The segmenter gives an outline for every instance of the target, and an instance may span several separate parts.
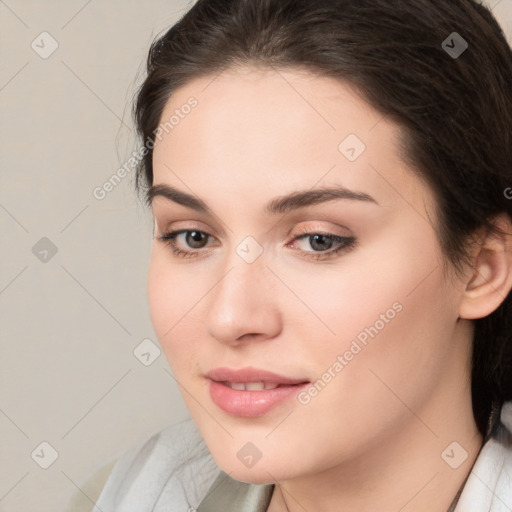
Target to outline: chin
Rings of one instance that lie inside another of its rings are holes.
[[[214,459],[220,469],[234,479],[245,483],[261,485],[264,484],[273,484],[293,478],[297,476],[296,474],[290,474],[290,465],[288,462],[284,463],[278,460],[273,460],[264,456],[250,467],[246,467],[236,454],[233,458],[227,457],[225,451],[217,457],[215,452],[211,452]]]
[[[234,469],[228,466],[221,467],[222,470],[235,480],[250,484],[261,485],[274,484],[281,479],[270,469],[266,468],[265,466],[242,469],[238,468]]]

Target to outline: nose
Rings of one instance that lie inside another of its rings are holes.
[[[247,263],[235,255],[220,281],[215,287],[209,297],[207,319],[207,329],[210,336],[223,344],[234,346],[252,341],[270,339],[278,335],[282,328],[281,316],[277,298],[275,278],[266,267],[262,257],[252,263]]]

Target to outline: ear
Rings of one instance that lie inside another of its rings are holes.
[[[479,239],[472,252],[472,272],[470,276],[465,282],[465,289],[460,303],[459,314],[462,319],[476,319],[485,317],[495,311],[506,298],[512,289],[512,224],[507,215],[503,214],[495,218],[493,224],[498,228],[499,232],[485,232]]]

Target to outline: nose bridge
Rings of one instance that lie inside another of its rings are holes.
[[[216,287],[213,308],[225,308],[227,313],[229,311],[237,312],[239,314],[252,309],[254,304],[264,299],[264,284],[265,276],[268,278],[263,259],[250,263],[245,262],[235,253],[227,262],[223,277]]]
[[[279,329],[279,314],[276,303],[272,296],[271,274],[266,267],[265,258],[261,255],[253,261],[244,259],[244,253],[240,254],[234,250],[230,257],[226,259],[225,269],[210,298],[207,320],[209,333],[219,341],[227,343],[236,341],[246,334],[261,334],[267,336],[274,336]]]
[[[260,290],[265,280],[268,280],[268,268],[266,270],[267,256],[262,245],[253,236],[246,236],[231,250],[225,261],[226,271],[230,272],[226,276],[226,282],[224,286],[228,293],[241,294],[242,297],[247,297],[245,292],[252,291],[255,297]]]

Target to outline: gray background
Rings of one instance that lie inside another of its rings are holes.
[[[148,315],[145,281],[151,240],[151,216],[133,193],[133,170],[101,200],[95,198],[92,190],[103,185],[128,159],[135,146],[130,116],[131,99],[141,78],[148,47],[154,37],[177,20],[191,2],[182,0],[74,0],[70,1],[0,0],[0,135],[2,155],[0,177],[0,228],[2,249],[0,261],[0,512],[62,511],[71,497],[95,471],[165,426],[189,417],[162,353],[155,361],[157,343]],[[512,36],[512,0],[488,1],[507,33]],[[50,461],[51,449],[39,443],[46,441],[58,452],[58,458],[46,470],[39,466]],[[138,360],[133,351],[145,339],[143,353],[150,353]],[[51,55],[47,55],[55,44],[59,46]]]

